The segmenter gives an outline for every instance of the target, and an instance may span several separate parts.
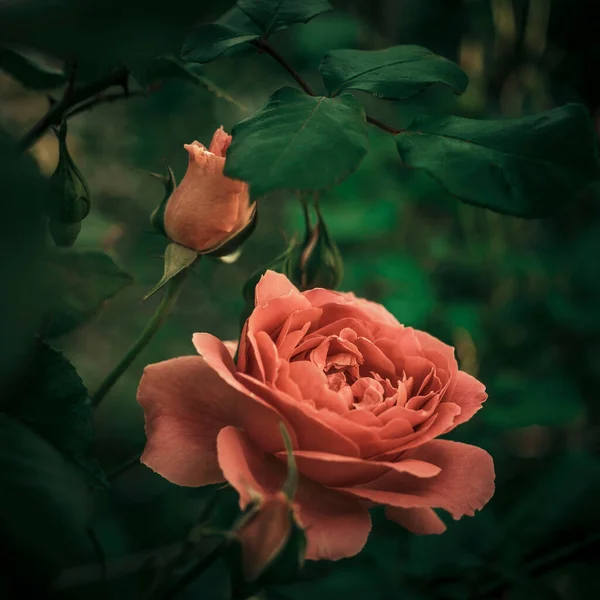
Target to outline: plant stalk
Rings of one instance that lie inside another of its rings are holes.
[[[148,344],[163,324],[173,308],[179,296],[183,283],[185,280],[187,270],[184,270],[169,281],[165,288],[165,293],[160,303],[155,312],[138,338],[132,345],[121,360],[104,380],[91,399],[93,407],[97,408],[118,380],[132,364],[139,354]]]

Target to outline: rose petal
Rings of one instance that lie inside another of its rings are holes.
[[[220,128],[216,130],[214,134],[209,147],[209,151],[216,155],[221,157],[225,157],[227,150],[230,145],[232,140],[232,136],[227,134],[224,130],[223,125]]]
[[[426,444],[403,454],[403,457],[429,462],[441,468],[440,474],[429,479],[419,479],[409,475],[391,472],[363,486],[342,489],[359,497],[379,504],[404,508],[440,508],[446,510],[456,519],[466,515],[472,515],[486,504],[494,493],[494,472],[493,461],[489,454],[480,448],[457,442],[442,440],[433,440]]]
[[[271,270],[267,270],[262,276],[256,286],[255,291],[255,306],[264,306],[274,299],[279,299],[285,297],[293,298],[302,297],[298,290],[286,276]],[[303,299],[301,303],[305,309],[310,307],[310,303]]]
[[[369,514],[360,502],[321,485],[300,475],[294,502],[294,510],[298,523],[304,528],[307,539],[306,558],[314,560],[324,559],[336,560],[357,554],[365,544],[371,527]],[[271,495],[279,490],[285,479],[286,465],[282,462],[256,448],[244,433],[233,427],[226,427],[219,433],[218,446],[219,463],[226,478],[240,495],[240,505],[245,508],[251,497],[250,489]]]
[[[300,391],[302,398],[311,400],[317,408],[326,408],[340,414],[348,412],[348,406],[341,395],[330,390],[327,377],[323,371],[318,369],[312,362],[306,361],[289,362],[290,376]]]
[[[244,385],[227,350],[221,341],[210,334],[202,333],[196,333],[193,337],[193,342],[198,352],[202,355],[206,362],[218,375],[225,383],[238,393],[235,406],[238,422],[242,424],[253,440],[258,443],[260,447],[271,452],[275,452],[284,449],[279,427],[279,423],[283,421],[288,429],[293,445],[297,446],[297,440],[294,427],[283,414],[279,413],[274,406],[266,402],[262,397],[258,396]]]
[[[368,321],[380,322],[398,326],[400,325],[396,318],[381,305],[361,298],[357,298],[353,293],[337,292],[320,288],[316,288],[302,293],[308,298],[313,306],[321,307],[328,304],[345,305],[349,305],[366,317]]]
[[[402,526],[411,532],[419,535],[434,534],[441,534],[447,529],[445,524],[432,508],[410,508],[388,507],[385,511],[386,517]]]
[[[364,456],[369,456],[381,460],[392,460],[398,457],[400,453],[424,444],[453,428],[454,419],[460,414],[460,407],[451,403],[442,403],[428,421],[419,426],[413,433],[400,437],[386,439],[380,438],[375,444],[360,446]],[[403,419],[395,419],[388,422],[385,427],[402,427]]]
[[[486,388],[482,383],[470,375],[462,371],[458,371],[456,378],[456,383],[454,388],[448,398],[448,401],[458,405],[461,409],[461,413],[454,419],[454,427],[467,421],[481,408],[483,403],[487,398]]]
[[[368,461],[360,458],[346,457],[323,452],[319,452],[300,450],[295,450],[294,454],[299,471],[311,479],[332,487],[344,487],[362,484],[382,476],[391,470],[401,473],[408,473],[417,477],[432,477],[440,473],[440,468],[430,463],[411,459],[406,459],[395,462],[386,462]],[[287,454],[282,452],[275,455],[280,459],[286,461]]]
[[[147,443],[140,461],[173,483],[185,486],[200,486],[222,481],[223,477],[217,462],[216,437],[221,428],[237,422],[235,405],[237,394],[199,357],[192,356],[178,358],[147,366],[140,382],[137,394],[137,398],[145,413]]]
[[[304,449],[328,451],[345,456],[359,456],[359,449],[356,443],[331,427],[320,418],[320,413],[306,402],[300,403],[292,397],[279,390],[271,389],[260,382],[243,374],[238,374],[239,379],[243,386],[256,396],[262,398],[280,414],[288,422],[293,424],[293,430],[297,438],[297,446]],[[283,450],[280,446],[277,450]]]

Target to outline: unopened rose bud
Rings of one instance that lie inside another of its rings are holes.
[[[317,206],[317,224],[313,227],[308,226],[305,240],[290,253],[286,262],[286,274],[291,281],[302,290],[318,287],[329,289],[336,289],[341,282],[343,274],[343,263],[341,255],[334,241],[330,236],[326,225]]]
[[[280,491],[270,496],[263,498],[247,516],[236,531],[236,535],[241,544],[242,554],[242,569],[245,580],[249,582],[255,581],[273,562],[283,551],[291,535],[293,520],[291,503],[285,494]]]
[[[248,184],[226,177],[223,173],[227,150],[231,142],[231,137],[221,127],[214,133],[212,141],[208,149],[196,141],[183,147],[189,152],[189,164],[184,178],[166,202],[163,219],[164,231],[171,241],[202,254],[224,255],[233,253],[237,248],[233,248],[231,242],[235,240],[238,246],[244,241],[249,229],[253,229],[256,212],[255,205],[250,202]]]
[[[59,157],[57,166],[49,181],[49,185],[45,201],[45,207],[49,220],[49,230],[57,246],[70,246],[74,243],[81,228],[81,222],[89,213],[91,206],[91,195],[86,182],[69,153],[66,141],[67,133],[67,125],[64,121],[58,133],[59,149]]]

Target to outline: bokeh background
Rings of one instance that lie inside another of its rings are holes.
[[[597,567],[600,556],[600,430],[600,189],[588,188],[556,218],[527,221],[460,204],[422,175],[402,169],[391,135],[370,127],[371,151],[356,174],[321,197],[322,212],[345,261],[342,288],[383,304],[403,323],[426,330],[455,346],[461,367],[486,383],[490,399],[472,421],[453,432],[452,438],[483,446],[495,457],[498,492],[478,516],[451,523],[443,536],[415,537],[375,513],[375,530],[361,556],[336,563],[310,564],[292,583],[267,587],[264,598],[399,600],[511,598],[582,600],[600,595]],[[324,52],[337,48],[376,49],[407,42],[422,45],[460,64],[470,77],[470,89],[458,100],[434,89],[411,103],[390,103],[364,98],[370,113],[398,127],[409,123],[416,111],[446,111],[478,118],[513,117],[547,109],[570,101],[583,102],[594,116],[600,107],[600,7],[586,0],[336,0],[334,12],[273,36],[272,43],[319,90],[318,64]],[[162,198],[162,186],[145,172],[163,172],[169,164],[180,180],[188,160],[182,145],[196,139],[207,144],[217,126],[230,127],[262,106],[277,86],[294,84],[276,63],[250,49],[207,65],[203,74],[215,84],[212,91],[191,82],[172,80],[148,95],[100,106],[69,121],[69,149],[93,192],[93,207],[75,247],[103,249],[135,279],[84,326],[55,341],[76,367],[92,392],[144,327],[160,298],[140,300],[160,277],[165,240],[151,229],[148,216]],[[140,451],[144,442],[142,413],[134,398],[143,365],[192,352],[191,334],[205,330],[227,340],[238,336],[243,284],[251,273],[284,250],[292,235],[303,232],[300,205],[293,196],[275,194],[261,202],[258,228],[233,266],[206,259],[197,264],[170,319],[97,411],[95,455],[110,471]],[[0,2],[3,38],[61,54],[77,49],[83,77],[91,77],[117,58],[132,68],[149,56],[177,51],[193,23],[217,18],[231,3],[216,0],[210,3],[72,2]],[[182,539],[197,520],[207,492],[175,488],[142,466],[133,466],[114,481],[113,497],[96,510],[95,537],[107,557],[145,551]],[[0,125],[15,136],[22,135],[47,109],[46,95],[25,89],[8,75],[0,74]],[[144,598],[145,577],[132,576],[67,597]],[[180,597],[211,599],[231,597],[222,565],[218,564]],[[30,151],[44,174],[51,175],[57,160],[56,138],[49,133]]]

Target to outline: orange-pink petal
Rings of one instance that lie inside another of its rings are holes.
[[[335,560],[355,555],[360,551],[366,542],[371,526],[369,514],[359,501],[300,476],[297,491],[293,502],[296,519],[305,532],[307,540],[306,558],[314,560],[324,559]],[[286,465],[272,456],[260,451],[243,432],[233,427],[228,427],[221,431],[218,438],[219,463],[226,478],[240,495],[240,506],[245,507],[251,499],[253,491],[265,494],[274,494],[280,490],[286,475]]]
[[[146,367],[137,392],[137,398],[144,410],[145,415],[147,442],[141,461],[149,467],[173,483],[184,486],[201,486],[222,481],[223,477],[217,462],[216,445],[217,434],[224,426],[236,423],[236,394],[200,357],[191,356],[173,359]]]

